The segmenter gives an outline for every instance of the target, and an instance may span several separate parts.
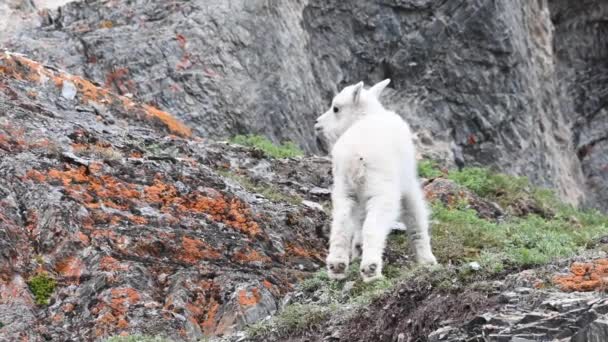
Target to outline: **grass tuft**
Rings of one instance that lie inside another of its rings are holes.
[[[444,174],[440,169],[437,163],[431,160],[425,159],[418,161],[417,165],[418,169],[418,176],[425,178],[435,178],[440,177]]]
[[[285,142],[280,145],[275,144],[266,137],[258,135],[237,135],[230,140],[232,143],[244,146],[256,148],[262,151],[266,156],[274,158],[286,158],[297,157],[303,155],[303,151],[298,146],[292,142]]]
[[[251,325],[248,330],[248,336],[255,338],[263,338],[271,335],[280,336],[286,336],[290,334],[297,334],[312,329],[320,324],[330,317],[332,312],[337,308],[334,306],[326,306],[314,304],[298,304],[288,305],[279,315],[274,317],[271,321],[262,322]]]

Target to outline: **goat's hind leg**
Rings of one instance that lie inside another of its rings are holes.
[[[357,203],[353,211],[353,221],[354,225],[353,230],[353,236],[351,246],[351,262],[355,259],[360,258],[362,253],[362,228],[363,222],[365,218],[365,208],[362,204]]]
[[[421,264],[437,264],[436,259],[432,252],[429,230],[428,212],[423,193],[419,186],[418,182],[412,182],[412,185],[404,191],[402,201],[402,219],[406,226],[406,231],[409,237],[410,244],[416,256],[416,261]]]
[[[353,237],[353,230],[355,227],[355,221],[353,218],[353,211],[356,204],[354,199],[345,192],[341,186],[336,186],[332,195],[332,203],[333,207],[332,216],[332,222],[329,243],[329,253],[326,261],[328,269],[328,274],[331,279],[345,279],[350,259],[351,246]]]
[[[400,205],[399,201],[400,197],[398,192],[388,191],[384,193],[376,195],[368,200],[366,206],[367,212],[362,231],[362,240],[363,244],[362,257],[360,268],[361,275],[365,283],[382,277],[383,254],[387,237],[391,230],[393,224],[399,215]]]

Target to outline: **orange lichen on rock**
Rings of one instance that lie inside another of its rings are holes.
[[[182,239],[182,248],[179,252],[178,259],[184,262],[192,264],[204,259],[217,259],[222,255],[210,246],[206,243],[200,240],[184,236]]]
[[[211,304],[210,302],[210,307],[207,312],[206,318],[204,320],[200,325],[205,335],[211,335],[214,333],[216,325],[217,325],[216,319],[216,315],[219,309],[220,305],[216,302],[212,300]]]
[[[89,81],[78,76],[68,74],[61,71],[56,71],[45,67],[41,64],[22,56],[6,53],[0,53],[0,74],[8,76],[20,80],[27,80],[38,83],[43,83],[51,79],[58,90],[63,86],[65,82],[72,82],[77,89],[79,98],[85,102],[107,103],[111,104],[115,103],[122,104],[123,108],[132,115],[137,118],[142,118],[151,119],[158,122],[166,128],[169,132],[182,137],[191,137],[192,133],[191,129],[168,113],[160,110],[149,105],[136,104],[125,96],[115,94],[106,89],[96,85]]]
[[[29,179],[33,180],[40,183],[45,181],[46,180],[46,176],[37,170],[31,169],[26,174],[26,178]]]
[[[153,185],[144,187],[144,192],[146,200],[150,203],[158,204],[162,206],[170,205],[176,202],[176,198],[179,195],[177,190],[174,186],[164,183],[158,179],[154,179]]]
[[[145,225],[149,222],[148,221],[145,217],[136,215],[129,215],[128,214],[127,219],[133,223],[140,225]]]
[[[240,250],[233,254],[232,259],[239,263],[243,263],[260,262],[265,263],[270,261],[269,257],[262,255],[257,251],[249,248]]]
[[[191,290],[194,297],[192,301],[185,304],[185,313],[180,310],[180,314],[185,314],[188,320],[194,324],[198,324],[206,335],[211,335],[224,332],[218,326],[218,321],[217,314],[220,308],[217,298],[222,293],[222,289],[221,285],[210,280],[202,280],[198,282],[190,284],[189,289]],[[170,294],[163,306],[165,311],[173,311],[176,309],[174,299]]]
[[[571,275],[558,275],[553,278],[553,282],[563,291],[583,291],[606,290],[608,283],[608,259],[600,259],[587,263],[574,262],[570,268]]]
[[[126,68],[116,68],[115,70],[107,74],[106,79],[104,86],[105,88],[110,89],[114,86],[123,94],[130,93],[134,93],[136,88],[134,82],[130,80],[128,75],[130,71]]]
[[[109,305],[116,313],[125,314],[129,306],[138,303],[140,300],[140,295],[137,290],[130,287],[125,288],[115,288],[111,290],[111,301]]]
[[[85,267],[84,263],[78,257],[71,256],[61,261],[56,264],[55,269],[59,274],[66,278],[69,283],[79,284],[81,277]]]
[[[198,196],[192,204],[191,206],[193,210],[208,213],[216,221],[224,222],[230,226],[250,236],[256,236],[261,233],[261,230],[258,223],[252,220],[251,216],[251,211],[246,207],[244,203],[235,198],[233,198],[228,201],[223,197],[213,198],[202,196]]]
[[[143,153],[139,151],[132,151],[129,156],[132,158],[141,158],[143,157]]]
[[[238,301],[240,305],[245,307],[252,306],[258,304],[261,300],[262,297],[260,292],[257,288],[253,288],[251,291],[252,295],[249,295],[245,289],[240,290],[238,294]]]
[[[95,327],[94,334],[96,337],[100,337],[106,334],[107,331],[112,331],[114,326],[116,325],[117,319],[111,312],[106,312],[97,319],[95,323]]]
[[[261,233],[260,225],[252,219],[251,211],[244,205],[246,204],[235,198],[227,200],[224,196],[219,193],[214,197],[207,196],[195,191],[187,196],[180,196],[176,188],[172,185],[164,183],[156,178],[153,185],[144,187],[144,192],[147,202],[160,206],[162,212],[167,212],[171,210],[176,210],[179,212],[190,211],[208,214],[214,221],[223,222],[232,227],[250,236],[256,236]]]
[[[4,124],[0,126],[0,150],[4,150],[10,153],[18,153],[35,146],[35,143],[28,143],[28,138],[24,129],[20,127],[15,127],[9,124]]]
[[[82,232],[78,232],[78,236],[77,234],[78,239],[84,246],[88,246],[90,243],[90,239],[87,235]]]
[[[92,211],[92,217],[95,223],[116,225],[126,221],[139,225],[148,224],[148,219],[141,216],[130,214],[135,208],[147,206],[157,207],[162,213],[170,215],[177,222],[182,216],[200,213],[205,214],[212,220],[224,223],[237,230],[252,237],[259,235],[262,231],[259,225],[254,219],[249,206],[237,198],[231,198],[218,192],[211,194],[197,190],[181,195],[174,185],[164,182],[159,175],[150,186],[146,186],[126,182],[113,176],[101,173],[102,168],[93,163],[88,167],[84,166],[76,167],[66,164],[64,170],[52,169],[48,171],[46,175],[36,170],[29,170],[26,174],[26,178],[40,182],[49,181],[63,186],[70,197],[82,204]],[[124,213],[109,215],[105,209],[113,209]]]
[[[118,271],[127,271],[129,267],[126,265],[121,264],[118,260],[110,256],[106,256],[101,259],[100,264],[100,269],[103,271],[111,272]]]
[[[138,291],[130,287],[126,287],[124,288],[115,288],[110,291],[109,303],[106,301],[99,302],[96,306],[91,309],[91,313],[95,315],[100,314],[99,318],[96,319],[94,331],[95,336],[102,336],[113,332],[117,329],[124,329],[130,326],[126,317],[129,307],[140,302],[141,297]]]
[[[86,167],[82,166],[78,168],[70,168],[64,171],[61,171],[54,169],[49,170],[48,175],[49,178],[61,181],[64,186],[67,187],[74,183],[83,183],[88,182],[89,178],[86,174]]]
[[[164,124],[170,132],[182,137],[191,137],[192,133],[191,129],[178,120],[168,113],[160,110],[154,107],[147,105],[143,105],[143,109],[149,118],[157,120]]]
[[[308,251],[301,247],[291,243],[286,244],[286,249],[287,253],[292,255],[306,257],[310,257],[312,253]]]
[[[68,166],[66,170],[62,171],[55,169],[48,170],[48,179],[59,181],[66,189],[68,194],[75,199],[81,201],[88,209],[99,209],[102,204],[107,207],[120,210],[129,210],[133,200],[139,199],[141,195],[135,185],[123,182],[109,175],[95,176],[89,173],[85,166],[75,168]],[[42,179],[35,171],[30,175],[37,179]],[[142,218],[137,218],[136,224],[144,224]]]

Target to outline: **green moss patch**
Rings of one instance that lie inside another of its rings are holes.
[[[267,138],[259,135],[237,135],[230,140],[232,143],[244,146],[251,147],[261,150],[266,156],[274,158],[286,158],[295,157],[303,155],[303,151],[298,146],[292,142],[285,142],[279,145],[275,144]]]
[[[34,296],[36,304],[41,305],[48,305],[50,298],[54,291],[56,287],[56,281],[45,272],[41,272],[33,276],[29,279],[27,283],[31,291]]]

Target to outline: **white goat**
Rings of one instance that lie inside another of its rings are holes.
[[[345,279],[349,261],[361,255],[360,273],[366,282],[382,277],[382,261],[386,240],[393,223],[401,219],[406,225],[411,244],[419,263],[435,264],[436,260],[432,252],[428,227],[428,213],[421,187],[418,180],[414,146],[409,125],[397,114],[384,108],[378,97],[391,80],[387,79],[365,90],[363,82],[345,87],[333,100],[330,109],[318,118],[315,125],[316,133],[331,147],[332,167],[334,182],[332,193],[333,209],[329,253],[327,259],[329,276],[333,279]]]

